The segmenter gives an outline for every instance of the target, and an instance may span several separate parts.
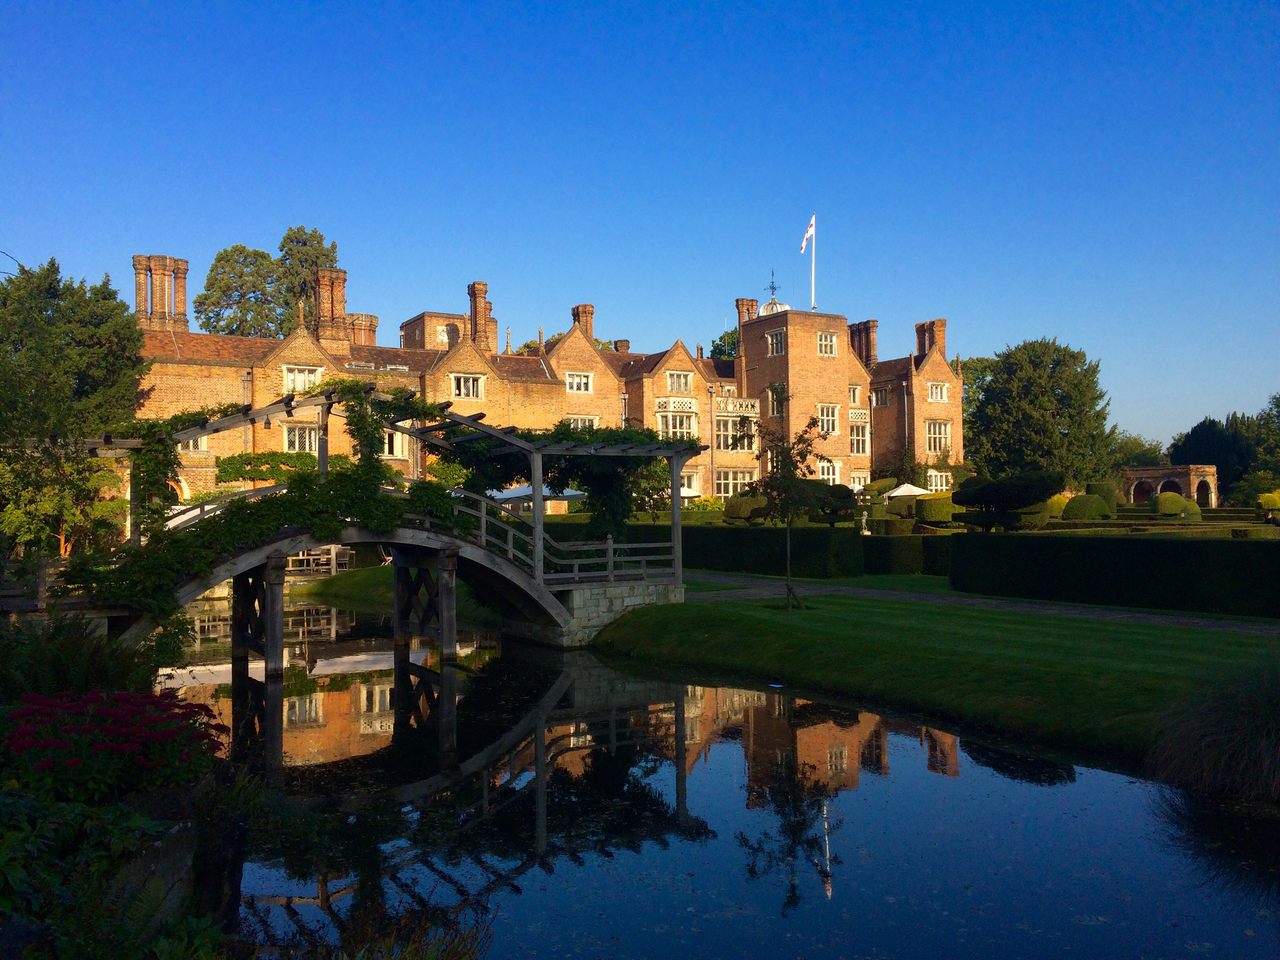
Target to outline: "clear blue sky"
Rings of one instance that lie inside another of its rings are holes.
[[[351,309],[380,315],[382,343],[395,343],[399,321],[425,308],[464,311],[468,281],[487,279],[496,316],[518,342],[565,327],[573,303],[595,303],[597,335],[649,350],[714,339],[741,295],[762,298],[772,268],[792,305],[807,306],[809,264],[798,248],[810,212],[818,212],[818,308],[881,323],[881,357],[908,353],[915,321],[946,316],[950,353],[984,355],[1021,340],[1052,335],[1098,359],[1118,425],[1163,441],[1207,415],[1257,411],[1280,386],[1280,8],[1274,3],[792,4],[305,4],[9,4],[0,19],[0,184],[0,248],[31,265],[55,255],[73,276],[111,276],[130,301],[132,253],[166,253],[191,260],[191,296],[198,292],[215,251],[237,242],[273,251],[288,225],[316,226],[338,243]]]

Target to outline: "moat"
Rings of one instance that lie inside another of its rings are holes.
[[[264,769],[291,799],[273,813],[270,829],[250,830],[238,889],[240,933],[257,941],[331,939],[356,910],[391,916],[417,910],[491,929],[490,957],[1202,957],[1280,956],[1280,829],[1272,822],[1212,813],[1166,788],[1004,744],[984,743],[933,724],[805,698],[783,688],[729,689],[632,677],[581,652],[564,655],[483,636],[466,636],[457,664],[442,663],[424,640],[396,654],[389,619],[290,604],[285,678],[281,688],[257,700],[235,697],[218,605],[199,611],[200,644],[169,682],[237,724],[236,755]],[[282,722],[273,738],[262,703],[278,705]],[[231,715],[238,710],[259,711],[256,725]]]

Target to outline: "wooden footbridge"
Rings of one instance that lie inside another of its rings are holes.
[[[456,578],[460,576],[503,612],[509,632],[561,646],[583,645],[607,622],[635,605],[683,600],[681,543],[680,476],[683,465],[705,447],[690,443],[631,445],[576,443],[520,437],[513,427],[499,428],[484,423],[484,415],[461,416],[444,405],[436,422],[420,425],[397,418],[385,425],[440,454],[479,440],[499,441],[494,455],[527,458],[533,510],[528,520],[493,500],[455,489],[450,517],[405,514],[396,530],[375,532],[352,523],[341,530],[337,544],[376,544],[390,551],[396,568],[396,617],[406,631],[440,638],[446,657],[456,652]],[[672,514],[670,540],[654,543],[559,543],[545,529],[544,470],[547,459],[580,456],[665,459],[670,470]],[[175,599],[183,605],[226,579],[233,584],[233,644],[264,656],[269,677],[283,671],[283,611],[285,562],[288,555],[327,544],[305,529],[282,528],[276,537],[230,556],[208,573],[178,586]],[[173,433],[174,444],[259,423],[285,420],[312,408],[318,415],[317,467],[322,480],[329,475],[329,424],[342,400],[332,391],[303,397],[287,396],[258,409],[246,409]],[[243,490],[171,512],[166,524],[169,530],[196,529],[233,503],[284,495],[284,485]],[[106,438],[88,444],[94,456],[128,456],[141,442]],[[127,638],[141,641],[156,625],[143,617],[124,630]],[[137,483],[131,483],[131,515],[137,511]],[[145,550],[135,524],[130,540]],[[373,399],[391,400],[369,384]]]

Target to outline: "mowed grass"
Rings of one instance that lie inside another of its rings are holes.
[[[1273,638],[1240,632],[1151,625],[950,606],[921,601],[826,596],[807,600],[805,610],[786,612],[776,599],[644,607],[607,626],[595,642],[600,652],[660,666],[690,668],[725,678],[783,683],[788,687],[912,711],[1135,766],[1153,745],[1162,713],[1207,679],[1263,660],[1279,643]]]
[[[364,613],[389,614],[393,611],[395,591],[394,570],[390,564],[349,570],[330,577],[290,586],[290,595],[343,609]],[[501,625],[501,616],[496,611],[482,605],[464,582],[457,581],[457,621],[470,629],[498,629]]]

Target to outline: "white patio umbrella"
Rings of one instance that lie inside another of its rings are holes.
[[[532,487],[529,483],[501,490],[491,490],[486,493],[487,497],[500,503],[531,501],[532,497]],[[566,488],[562,493],[557,495],[544,485],[543,490],[543,500],[579,501],[587,496],[584,492]]]
[[[886,499],[904,496],[917,496],[927,494],[931,492],[909,483],[897,486],[885,494]]]

